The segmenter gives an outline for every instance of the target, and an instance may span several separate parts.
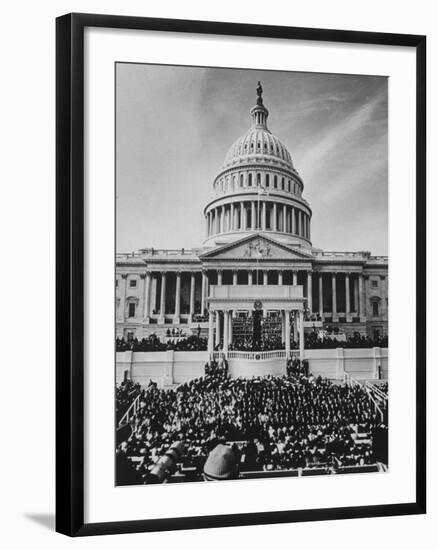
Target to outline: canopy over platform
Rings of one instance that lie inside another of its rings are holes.
[[[305,299],[302,285],[295,285],[291,286],[265,285],[244,286],[236,285],[211,285],[208,301],[210,311],[248,310],[261,309],[266,310],[303,311]]]

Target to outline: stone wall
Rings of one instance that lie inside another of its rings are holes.
[[[207,351],[195,352],[176,352],[172,351],[158,352],[137,352],[127,351],[116,353],[116,380],[118,384],[126,377],[145,386],[151,380],[155,381],[161,386],[167,386],[184,382],[204,375],[204,366],[208,359]],[[320,375],[332,379],[343,379],[345,373],[359,380],[376,378],[380,366],[382,378],[388,379],[388,348],[374,348],[352,349],[336,348],[338,349],[306,350],[305,357],[308,361],[310,371],[316,376]],[[268,361],[261,361],[257,370],[257,362],[252,362],[249,366],[245,360],[232,360],[230,366],[231,375],[246,376],[259,372],[261,374],[280,374],[285,372],[285,365],[280,365],[277,359],[273,359],[269,369]]]

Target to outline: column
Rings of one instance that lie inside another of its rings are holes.
[[[263,285],[267,285],[268,283],[268,271],[264,270],[263,273]]]
[[[293,287],[294,286],[296,286],[298,282],[297,275],[297,271],[293,271],[292,280]]]
[[[120,322],[124,322],[125,320],[125,308],[126,296],[127,278],[127,274],[122,274],[120,279],[121,283],[120,292],[120,301],[118,311],[117,321]]]
[[[221,219],[221,207],[217,207],[216,209],[216,213],[217,223],[216,234],[220,233]]]
[[[220,210],[221,209],[217,208],[215,210],[215,221],[216,229],[215,233],[218,234],[220,231]]]
[[[353,280],[354,292],[354,311],[357,317],[359,314],[359,295],[358,282],[358,278],[356,275]]]
[[[304,350],[305,346],[304,333],[304,315],[303,311],[299,311],[299,342],[300,360],[302,361],[304,358]]]
[[[307,301],[309,312],[311,313],[313,308],[312,303],[312,273],[308,270],[307,277]]]
[[[350,321],[350,278],[349,280],[350,274],[346,272],[345,277],[345,294],[346,314],[346,322]]]
[[[336,291],[336,272],[332,273],[332,316],[333,322],[337,316],[337,312]]]
[[[284,203],[282,210],[283,216],[282,231],[285,233],[287,230],[286,211],[286,206]]]
[[[266,203],[263,199],[262,204],[262,230],[265,231],[266,229]]]
[[[208,353],[211,359],[211,357],[212,357],[214,345],[213,344],[213,313],[210,309],[209,313],[209,317],[208,336]]]
[[[278,285],[281,286],[283,285],[283,273],[281,269],[279,272],[278,270]]]
[[[248,285],[253,285],[253,273],[252,271],[248,271]]]
[[[227,313],[229,314],[229,321],[228,319],[229,326],[228,344],[232,344],[233,338],[232,324],[233,312],[231,311]]]
[[[319,273],[319,312],[320,316],[322,319],[323,321],[323,277],[322,273]]]
[[[223,329],[223,351],[226,359],[228,353],[229,333],[229,311],[224,310],[223,313],[224,324]]]
[[[251,229],[256,229],[256,215],[255,202],[253,201],[251,201]]]
[[[191,273],[190,288],[190,311],[189,309],[190,317],[191,322],[194,314],[194,308],[195,288],[195,273]]]
[[[175,310],[173,319],[173,323],[177,324],[178,323],[180,322],[180,311],[181,289],[181,272],[177,272],[176,275],[176,283]]]
[[[296,234],[300,236],[301,234],[301,212],[299,209],[297,212],[298,216],[297,217],[297,229]]]
[[[362,272],[361,274],[360,272],[358,281],[359,289],[359,304],[360,312],[359,310],[361,320],[365,320],[366,315],[365,314],[365,299],[364,280]]]
[[[272,227],[273,231],[277,231],[277,204],[275,201],[273,204],[273,213],[272,211],[273,218],[273,222]]]
[[[236,286],[238,283],[238,274],[237,270],[233,270],[233,286]]]
[[[140,276],[139,284],[138,288],[139,292],[139,297],[138,306],[135,311],[135,317],[140,317],[144,320],[144,310],[145,278],[145,273],[141,273]]]
[[[241,230],[246,230],[246,219],[244,203],[242,201],[240,204],[240,226]]]
[[[207,281],[206,283],[206,278],[207,276],[205,271],[202,271],[202,279],[201,298],[201,310],[200,314],[203,316],[205,312],[205,301],[206,287]]]
[[[217,285],[220,286],[222,285],[222,270],[218,270],[217,273]]]
[[[208,238],[209,234],[209,216],[208,212],[205,216],[205,220],[206,234],[206,238]]]
[[[290,359],[290,312],[288,311],[284,311],[285,319],[285,351],[286,359]]]
[[[230,216],[229,231],[234,231],[234,204],[232,203],[230,207]]]
[[[143,306],[144,304],[143,317],[145,322],[147,323],[149,322],[150,312],[150,293],[151,279],[151,275],[148,271],[145,275],[144,295]]]
[[[386,284],[386,280],[387,280],[385,276],[380,276],[381,292],[381,309],[380,314],[381,318],[385,320],[386,319],[387,309],[387,297]]]
[[[292,206],[291,211],[291,227],[290,232],[293,234],[295,234],[295,210]]]
[[[293,314],[293,338],[294,342],[297,342],[298,338],[298,311],[294,311]]]
[[[221,339],[221,332],[220,315],[220,311],[216,311],[216,324],[215,341],[215,345],[218,346],[220,345]]]
[[[161,286],[160,307],[160,314],[158,322],[163,324],[164,322],[165,316],[165,312],[166,290],[166,274],[165,272],[161,272]]]

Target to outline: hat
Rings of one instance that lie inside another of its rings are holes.
[[[234,453],[231,448],[223,444],[218,444],[209,454],[204,466],[204,476],[206,480],[221,480],[230,479],[233,477],[236,470],[236,462]]]

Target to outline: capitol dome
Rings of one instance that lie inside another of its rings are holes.
[[[290,153],[280,139],[272,134],[265,124],[262,125],[254,123],[251,128],[243,135],[232,144],[224,160],[223,169],[256,161],[276,163],[294,171],[294,169]]]
[[[265,232],[282,243],[310,246],[310,222],[312,213],[308,203],[302,196],[304,186],[303,181],[294,167],[290,153],[280,139],[273,135],[267,126],[269,110],[263,105],[262,86],[258,82],[256,103],[250,110],[252,123],[247,132],[234,142],[227,153],[223,166],[213,182],[214,198],[209,202],[204,211],[207,227],[205,246],[215,246],[239,239],[251,233]]]

